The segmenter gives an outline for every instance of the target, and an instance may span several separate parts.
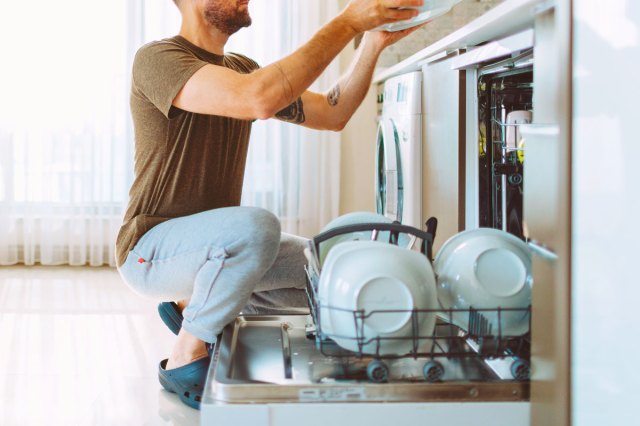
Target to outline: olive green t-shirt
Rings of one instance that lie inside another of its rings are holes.
[[[128,254],[142,235],[156,225],[169,219],[240,204],[244,173],[252,121],[188,112],[172,106],[174,98],[194,73],[207,64],[227,67],[241,73],[249,73],[258,68],[258,64],[249,58],[236,54],[217,55],[202,49],[180,36],[149,43],[138,50],[134,61],[130,102],[135,134],[135,178],[129,194],[129,204],[116,243],[116,259],[119,267],[124,263]]]

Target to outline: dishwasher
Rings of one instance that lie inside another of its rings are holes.
[[[530,332],[518,339],[508,339],[495,330],[487,330],[482,313],[469,310],[467,327],[459,328],[446,321],[451,312],[441,311],[433,335],[411,337],[432,341],[432,350],[391,357],[342,350],[322,331],[315,292],[321,268],[308,267],[309,315],[242,316],[224,329],[216,344],[201,407],[203,425],[248,424],[270,426],[318,425],[465,424],[484,426],[543,424],[566,424],[569,367],[567,317],[569,248],[567,234],[570,210],[566,204],[568,190],[565,116],[567,81],[560,65],[566,63],[567,1],[507,0],[478,19],[375,77],[378,84],[401,74],[423,70],[423,175],[423,215],[443,218],[436,246],[460,230],[486,227],[507,231],[528,243],[534,254],[533,308],[530,314]],[[449,202],[445,214],[437,210],[437,201]],[[424,165],[436,157],[446,160],[446,164]],[[443,188],[440,172],[453,174]],[[313,239],[319,245],[326,234]],[[437,157],[439,148],[450,150]],[[431,259],[428,246],[421,250]],[[354,312],[354,323],[363,320]],[[534,368],[529,379],[531,358]]]
[[[299,412],[311,413],[320,409],[324,420],[334,408],[338,424],[345,422],[344,405],[359,413],[356,418],[368,424],[389,424],[388,413],[381,418],[379,412],[382,407],[401,409],[403,420],[412,415],[424,418],[426,403],[434,404],[432,416],[437,410],[447,408],[445,419],[453,420],[448,404],[457,405],[457,422],[469,417],[469,409],[478,415],[478,410],[500,410],[487,417],[478,418],[476,424],[512,424],[528,415],[529,383],[529,336],[504,336],[488,327],[483,315],[489,310],[467,310],[468,326],[463,330],[446,320],[461,310],[414,310],[408,313],[412,315],[414,330],[406,339],[414,341],[413,348],[408,354],[393,355],[341,349],[321,327],[320,314],[331,306],[321,306],[317,292],[318,280],[321,269],[317,254],[322,244],[334,238],[353,233],[371,232],[371,239],[382,240],[382,235],[389,235],[388,244],[397,244],[403,235],[414,242],[419,241],[419,251],[431,260],[435,221],[430,220],[426,232],[397,223],[387,224],[373,223],[340,227],[320,234],[309,242],[313,259],[306,268],[310,315],[241,316],[223,330],[216,343],[202,406],[203,416],[218,417],[218,424],[242,424],[251,420],[260,424],[287,424]],[[425,335],[419,331],[417,315],[435,313],[439,318],[433,333]],[[373,315],[397,312],[393,311],[352,311],[357,331]],[[357,332],[355,338],[360,348],[372,343]]]

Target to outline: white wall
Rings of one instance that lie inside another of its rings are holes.
[[[376,135],[377,126],[376,119],[376,92],[373,85],[364,101],[342,133],[341,138],[341,170],[340,199],[340,214],[356,211],[375,211],[375,194],[374,190]],[[347,68],[354,54],[353,46],[351,46],[342,53],[341,62],[343,70]]]
[[[367,96],[342,133],[341,138],[341,159],[340,214],[356,211],[375,211],[374,185],[376,133],[377,126],[376,121],[376,96],[375,89],[372,85]],[[341,69],[344,72],[352,61],[356,49],[352,42],[340,55]],[[340,5],[342,9],[348,4],[349,0],[340,0]]]
[[[483,14],[495,6],[503,2],[505,0],[464,0],[455,6],[451,12],[418,29],[416,33],[392,46],[387,49],[380,58],[379,65],[382,67],[389,67],[421,50],[426,46],[430,45],[446,36],[455,30],[462,27],[474,19]]]

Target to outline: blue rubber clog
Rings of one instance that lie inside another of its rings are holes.
[[[163,302],[158,305],[158,312],[162,320],[167,327],[177,336],[181,328],[183,317],[179,309],[177,304],[173,302]]]
[[[160,362],[158,375],[161,385],[168,391],[177,394],[182,402],[191,407],[199,410],[206,380],[208,370],[211,359],[208,355],[184,366],[174,369],[166,370],[167,359]]]

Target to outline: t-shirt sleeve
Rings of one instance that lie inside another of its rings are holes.
[[[208,64],[177,44],[166,42],[154,42],[144,46],[138,50],[133,63],[133,88],[148,100],[168,118],[173,101],[179,92],[191,77],[201,68]]]

